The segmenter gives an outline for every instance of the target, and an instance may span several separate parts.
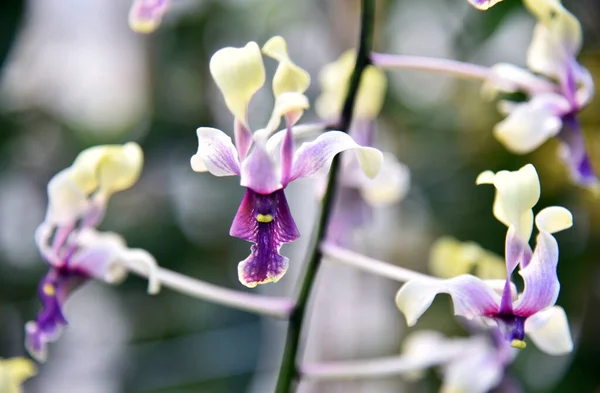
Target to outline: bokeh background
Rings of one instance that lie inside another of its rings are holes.
[[[113,197],[102,227],[122,233],[130,246],[149,250],[162,266],[231,288],[245,290],[237,280],[236,264],[247,256],[249,244],[228,236],[228,229],[243,192],[236,180],[193,173],[188,162],[197,147],[194,129],[202,125],[231,130],[232,120],[208,72],[209,57],[222,46],[241,46],[251,40],[263,43],[274,34],[286,37],[293,59],[314,76],[308,95],[312,100],[319,94],[317,71],[356,43],[358,2],[354,0],[174,0],[158,32],[148,36],[135,35],[127,26],[129,0],[11,0],[0,3],[0,358],[23,355],[23,326],[40,308],[35,289],[46,268],[33,243],[33,232],[43,218],[46,204],[45,186],[53,174],[70,164],[81,149],[96,144],[138,141],[145,151],[146,164],[138,185]],[[430,244],[442,234],[476,242],[502,255],[505,229],[491,214],[493,187],[475,187],[474,178],[483,170],[517,169],[529,162],[536,164],[542,184],[540,207],[558,203],[574,212],[575,227],[557,236],[562,250],[559,271],[562,287],[559,303],[568,313],[577,346],[573,355],[551,358],[529,345],[508,371],[526,392],[600,392],[600,264],[600,200],[569,183],[565,169],[555,156],[557,145],[553,140],[531,155],[512,156],[492,137],[491,129],[500,118],[494,103],[481,99],[479,83],[414,71],[390,72],[387,100],[379,122],[379,143],[408,165],[412,173],[411,191],[403,203],[377,211],[374,221],[356,240],[367,254],[426,272]],[[192,299],[166,289],[156,296],[146,295],[146,282],[134,276],[116,288],[93,282],[77,292],[68,303],[66,315],[71,325],[51,348],[50,360],[25,387],[25,393],[112,393],[271,392],[286,324]],[[523,65],[534,22],[519,0],[506,0],[486,13],[472,9],[465,0],[378,0],[376,49],[388,52],[447,57],[490,66],[500,61]],[[318,285],[305,358],[333,360],[397,354],[407,329],[392,300],[399,285],[346,267],[324,263]],[[290,272],[279,282],[252,291],[276,295],[293,294],[315,214],[316,196],[313,183],[303,182],[287,190],[303,238],[283,250],[290,258]],[[430,371],[422,381],[408,383],[401,378],[362,383],[302,384],[304,392],[435,392],[439,386],[438,374]],[[580,61],[600,79],[600,2],[593,0],[564,0],[565,5],[581,20],[586,38]],[[451,315],[450,298],[441,296],[415,329],[434,328],[453,336],[466,334]],[[600,113],[597,99],[580,116],[594,165],[600,169]],[[273,98],[267,87],[252,102],[250,122],[257,129],[268,119]],[[308,121],[317,119],[312,111],[304,117]],[[266,63],[271,76],[276,64]]]

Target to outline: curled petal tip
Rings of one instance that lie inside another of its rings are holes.
[[[552,206],[546,208],[539,212],[535,218],[535,223],[539,230],[551,233],[555,233],[570,228],[573,224],[573,217],[570,211],[564,207],[556,206]]]
[[[486,10],[492,7],[498,3],[502,1],[503,0],[469,0],[469,3],[474,7],[480,10]]]

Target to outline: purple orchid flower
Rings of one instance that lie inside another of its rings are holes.
[[[123,280],[127,273],[126,263],[142,263],[151,273],[157,266],[152,256],[143,250],[127,248],[124,241],[119,235],[109,232],[98,232],[94,228],[102,220],[109,196],[113,193],[130,187],[138,179],[142,163],[142,151],[136,143],[129,143],[122,146],[99,146],[82,151],[72,166],[56,174],[48,184],[49,205],[45,220],[36,231],[35,240],[43,258],[50,266],[50,270],[40,282],[39,293],[43,308],[35,320],[26,324],[26,347],[33,357],[44,362],[47,356],[47,344],[57,339],[62,329],[67,323],[63,310],[66,301],[75,290],[92,278],[111,283],[117,283]],[[157,280],[151,278],[149,292],[156,293],[159,289]]]
[[[225,99],[225,103],[234,116],[235,146],[229,136],[217,129],[202,127],[197,130],[198,150],[191,160],[192,169],[198,172],[209,172],[217,176],[240,176],[242,185],[246,191],[230,230],[230,235],[253,243],[250,256],[238,264],[238,275],[241,283],[249,287],[279,280],[287,270],[288,259],[280,254],[281,245],[297,240],[300,235],[290,211],[284,191],[285,187],[294,180],[313,176],[327,170],[336,154],[353,148],[364,172],[371,177],[375,177],[381,166],[382,154],[376,149],[360,146],[348,135],[339,131],[324,132],[312,142],[304,143],[295,152],[293,127],[310,104],[303,93],[309,86],[310,80],[308,73],[293,63],[287,54],[287,45],[282,37],[277,36],[270,39],[262,48],[262,52],[278,61],[279,65],[273,79],[273,90],[275,97],[274,109],[266,128],[252,133],[247,121],[247,108],[252,97],[265,83],[265,74],[261,51],[256,43],[251,42],[242,48],[224,48],[216,52],[211,59],[210,66],[211,73]],[[283,117],[287,129],[273,134]]]
[[[580,50],[582,41],[581,27],[577,19],[556,0],[526,0],[525,5],[538,20],[527,56],[527,64],[530,71],[508,64],[499,64],[493,67],[493,74],[487,87],[497,91],[512,92],[520,90],[520,86],[533,86],[525,91],[530,98],[528,102],[518,103],[504,101],[500,102],[500,110],[509,116],[495,126],[494,133],[497,139],[513,152],[523,154],[533,151],[551,137],[557,137],[561,142],[560,157],[568,167],[571,178],[580,185],[591,188],[599,187],[599,182],[590,162],[577,115],[592,99],[594,92],[594,84],[590,72],[577,62],[576,57]],[[548,78],[548,84],[530,83],[538,77],[532,73],[536,73]]]
[[[531,185],[531,180],[538,181],[533,167],[529,165],[514,173],[502,172],[496,174],[494,183],[498,191],[494,208],[495,215],[510,224],[507,234],[505,251],[506,271],[506,280],[483,280],[471,275],[464,275],[444,280],[435,279],[410,281],[401,288],[396,297],[397,305],[405,315],[408,323],[411,327],[431,304],[437,293],[448,293],[452,297],[455,314],[470,319],[481,319],[488,322],[492,322],[500,328],[506,340],[518,349],[525,346],[524,337],[527,332],[539,348],[551,354],[562,354],[572,350],[572,342],[564,309],[555,306],[560,286],[556,272],[558,260],[558,244],[551,234],[570,227],[572,223],[572,217],[569,211],[561,207],[548,207],[536,215],[535,222],[538,229],[537,245],[533,253],[527,243],[531,229],[529,222],[532,218],[530,209],[539,196],[539,186]],[[525,285],[523,292],[518,297],[510,276],[518,266]],[[489,178],[491,173],[485,173],[479,177]],[[515,181],[516,185],[510,186],[509,180]]]
[[[250,256],[238,264],[239,281],[250,288],[260,284],[278,281],[286,271],[289,259],[279,254],[282,245],[296,240],[300,235],[292,216],[283,190],[292,181],[313,176],[328,168],[335,155],[345,150],[355,149],[363,168],[371,175],[376,174],[378,163],[381,159],[381,153],[375,149],[358,145],[351,137],[341,131],[328,131],[312,142],[304,143],[294,154],[293,133],[291,125],[287,130],[277,133],[266,141],[256,134],[253,142],[248,143],[255,148],[240,162],[242,151],[236,148],[229,137],[221,131],[213,128],[199,128],[197,132],[199,143],[198,151],[192,158],[192,166],[195,171],[207,171],[217,176],[227,176],[236,175],[241,177],[241,185],[247,188],[231,227],[230,235],[253,243]]]

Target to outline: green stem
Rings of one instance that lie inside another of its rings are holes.
[[[319,246],[325,237],[335,197],[335,187],[339,170],[339,156],[335,156],[330,169],[327,187],[316,229],[314,232],[309,253],[300,285],[300,290],[297,302],[291,314],[288,326],[286,342],[275,393],[289,393],[295,390],[299,375],[296,361],[298,356],[300,340],[308,302],[323,255]],[[374,0],[361,0],[362,5],[361,16],[360,35],[355,66],[350,78],[350,82],[337,131],[348,132],[351,123],[356,96],[363,71],[371,62],[369,56],[372,47],[375,10]]]

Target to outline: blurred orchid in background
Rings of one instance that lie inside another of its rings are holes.
[[[552,234],[572,226],[572,215],[567,209],[560,207],[548,207],[539,212],[534,220],[539,231],[536,249],[532,254],[528,244],[533,224],[533,214],[531,210],[539,198],[539,181],[534,166],[528,165],[515,172],[502,171],[495,174],[489,171],[481,174],[477,180],[478,184],[493,183],[497,190],[494,213],[499,220],[509,226],[506,241],[506,279],[503,283],[495,280],[485,281],[471,275],[463,275],[445,280],[411,280],[401,288],[396,297],[397,305],[406,317],[408,325],[412,326],[431,304],[437,293],[448,293],[452,297],[455,314],[470,319],[475,319],[498,326],[506,339],[515,348],[525,347],[524,337],[527,332],[539,348],[550,354],[563,354],[571,351],[573,346],[568,324],[564,310],[555,304],[560,286],[556,272],[558,260],[558,245]],[[511,273],[520,265],[519,273],[523,278],[525,287],[522,293],[516,297],[516,290],[511,280]]]
[[[557,137],[561,142],[560,156],[568,166],[573,181],[585,187],[597,188],[599,183],[586,151],[585,144],[577,115],[592,99],[594,92],[594,84],[590,72],[575,60],[582,46],[582,32],[580,23],[571,13],[562,6],[559,0],[524,0],[526,7],[538,19],[527,55],[528,71],[511,64],[499,63],[492,68],[492,76],[484,86],[484,92],[491,96],[498,92],[511,93],[524,90],[529,100],[525,102],[500,101],[499,108],[508,117],[496,125],[494,133],[497,139],[513,153],[524,154],[535,150],[551,137]],[[552,84],[544,85],[533,83],[540,75],[546,78]],[[536,88],[526,88],[526,86],[536,86]]]
[[[134,0],[129,13],[129,24],[132,30],[136,32],[145,34],[150,33],[156,30],[160,24],[164,14],[168,9],[170,0]]]
[[[57,340],[61,328],[67,324],[63,311],[64,304],[72,292],[88,280],[93,278],[110,283],[117,283],[123,280],[128,272],[125,262],[141,265],[150,271],[157,266],[153,257],[143,250],[127,248],[125,242],[118,234],[110,232],[99,232],[95,228],[103,218],[109,197],[114,193],[131,187],[137,180],[142,169],[143,155],[141,148],[135,143],[131,142],[124,145],[109,145],[92,147],[80,153],[72,165],[56,174],[48,184],[48,208],[44,222],[38,228],[35,235],[36,243],[43,258],[50,266],[50,270],[39,284],[39,294],[43,307],[36,320],[26,323],[26,347],[37,360],[44,361],[47,357],[47,342]],[[156,293],[159,289],[151,274],[149,292]]]
[[[355,155],[344,154],[335,205],[328,231],[328,240],[345,245],[352,244],[352,230],[367,224],[370,219],[372,208],[396,203],[405,197],[410,187],[410,173],[407,167],[398,161],[393,154],[384,153],[382,167],[375,179],[365,176]],[[359,86],[353,114],[354,118],[349,133],[359,145],[366,146],[374,146],[377,118],[383,105],[387,86],[386,75],[379,69],[371,65],[366,67]],[[316,111],[320,118],[332,124],[336,124],[342,111],[356,57],[356,53],[351,50],[345,52],[334,62],[324,66],[319,75],[321,94],[316,101]]]
[[[287,270],[289,260],[278,252],[282,245],[297,239],[300,235],[292,216],[283,190],[290,182],[300,178],[310,177],[328,168],[334,156],[340,152],[351,149],[355,151],[360,167],[367,176],[375,177],[381,166],[381,153],[376,149],[361,146],[345,133],[336,131],[326,132],[311,142],[302,144],[295,152],[293,128],[309,105],[308,100],[303,94],[310,84],[310,76],[288,58],[286,42],[280,37],[272,37],[261,50],[267,55],[277,60],[279,65],[273,79],[273,90],[275,97],[274,109],[266,128],[252,133],[247,121],[247,108],[252,97],[265,83],[265,72],[260,49],[256,43],[250,42],[243,48],[225,48],[216,52],[211,59],[210,66],[211,73],[234,117],[235,146],[229,136],[217,129],[202,127],[197,130],[199,144],[197,153],[191,159],[192,168],[198,172],[208,171],[216,176],[240,176],[242,185],[247,189],[230,230],[230,235],[253,243],[250,256],[238,265],[239,281],[249,287],[279,280]],[[273,134],[279,125],[283,116],[287,129]]]
[[[19,357],[20,358],[0,359],[0,392],[5,393],[21,393],[22,390],[21,386],[23,382],[36,374],[37,369],[34,363],[30,360],[25,358]]]

